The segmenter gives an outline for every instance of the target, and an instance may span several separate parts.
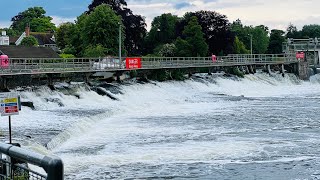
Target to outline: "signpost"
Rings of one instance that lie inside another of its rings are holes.
[[[20,98],[17,93],[11,92],[7,93],[0,93],[0,108],[1,116],[9,116],[9,141],[10,145],[12,143],[11,118],[12,115],[17,115],[19,114],[19,110],[21,110],[20,99]]]

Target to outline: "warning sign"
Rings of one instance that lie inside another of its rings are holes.
[[[1,106],[0,108],[1,116],[6,116],[17,115],[19,114],[20,100],[19,95],[18,97],[17,93],[0,93],[0,102]]]
[[[137,69],[141,68],[141,58],[139,57],[129,57],[127,58],[126,59],[126,69]]]

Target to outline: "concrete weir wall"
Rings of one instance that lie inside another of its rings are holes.
[[[297,68],[298,70],[297,74],[301,80],[308,80],[310,76],[309,73],[309,63],[305,61],[299,61],[297,65],[299,67]]]

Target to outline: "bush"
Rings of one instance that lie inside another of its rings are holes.
[[[61,54],[59,55],[60,57],[65,59],[66,58],[74,58],[76,57],[72,54]]]
[[[37,39],[33,36],[29,36],[24,38],[22,39],[24,40],[22,40],[20,45],[25,46],[37,46],[38,44],[38,43]]]

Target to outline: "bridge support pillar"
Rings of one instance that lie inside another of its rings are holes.
[[[284,78],[285,75],[285,71],[284,64],[282,64],[280,70],[281,73]]]
[[[8,84],[9,78],[4,76],[1,76],[1,84],[0,88],[3,90],[8,91],[9,89],[8,88]]]
[[[92,74],[90,73],[84,73],[83,77],[84,79],[84,81],[85,83],[89,83],[90,77]]]
[[[267,71],[270,75],[271,73],[271,65],[267,65]]]
[[[53,74],[47,74],[47,79],[48,87],[52,90],[54,90],[55,89],[53,83]]]
[[[244,66],[245,70],[244,68],[245,72],[245,74],[250,74],[250,71],[248,66]]]
[[[252,65],[249,65],[248,68],[250,74],[254,74],[255,73]]]
[[[298,71],[297,73],[300,79],[303,80],[308,80],[309,78],[309,66],[308,62],[304,61],[299,61],[298,64]]]

